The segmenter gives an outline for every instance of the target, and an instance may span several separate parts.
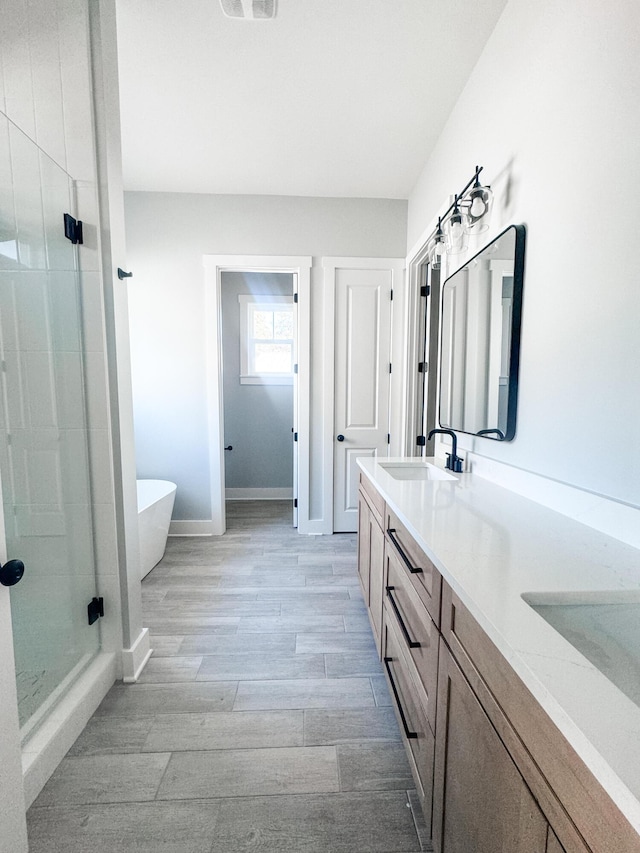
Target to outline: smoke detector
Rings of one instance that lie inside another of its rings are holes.
[[[269,19],[275,17],[276,9],[276,0],[220,0],[223,13],[228,17],[252,20],[256,20]]]

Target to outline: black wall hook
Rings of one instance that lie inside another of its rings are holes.
[[[117,269],[118,278],[121,280],[134,276],[132,272],[126,272],[120,268]]]

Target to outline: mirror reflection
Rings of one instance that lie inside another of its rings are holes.
[[[439,416],[441,426],[447,428],[496,440],[511,440],[515,434],[525,234],[524,225],[510,227],[444,282],[442,296],[441,378],[440,383]]]

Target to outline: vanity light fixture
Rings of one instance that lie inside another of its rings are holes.
[[[461,254],[467,247],[469,234],[479,234],[489,228],[493,199],[493,193],[488,185],[483,186],[478,179],[483,167],[476,166],[474,174],[459,194],[454,195],[454,201],[450,206],[438,219],[438,224],[428,239],[428,258],[430,266],[439,270],[444,254]]]

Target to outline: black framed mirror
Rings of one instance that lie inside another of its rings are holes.
[[[515,435],[523,284],[524,278],[525,229],[524,225],[512,225],[503,232],[459,269],[445,280],[442,290],[439,413],[440,427],[502,441],[512,440]]]

